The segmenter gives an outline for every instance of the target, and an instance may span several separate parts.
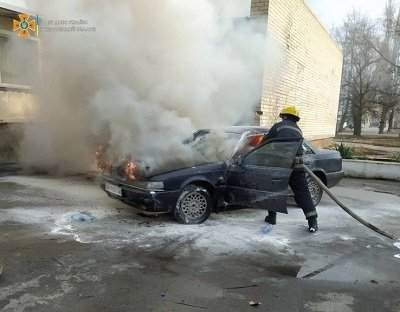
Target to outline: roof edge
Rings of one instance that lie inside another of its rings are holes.
[[[32,15],[37,15],[38,13],[34,11],[30,10],[29,9],[17,6],[6,3],[0,1],[0,8],[3,8],[10,11],[17,13],[24,13]]]

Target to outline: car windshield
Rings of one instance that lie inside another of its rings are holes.
[[[262,138],[261,134],[249,131],[245,132],[239,132],[219,130],[199,130],[183,143],[190,145],[193,150],[199,155],[211,161],[226,161],[235,158],[239,155],[246,153],[260,143]]]

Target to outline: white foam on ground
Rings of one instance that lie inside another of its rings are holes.
[[[119,248],[131,243],[142,249],[163,247],[167,244],[180,244],[182,255],[192,247],[199,249],[209,257],[222,254],[241,254],[249,252],[268,252],[288,255],[296,253],[295,249],[301,244],[315,241],[319,244],[327,244],[339,242],[356,241],[359,234],[367,237],[373,233],[357,224],[353,233],[342,233],[344,223],[357,222],[330,201],[323,201],[318,207],[320,231],[312,235],[308,233],[306,221],[301,209],[289,207],[289,215],[278,215],[278,224],[269,232],[263,231],[266,224],[264,220],[266,211],[249,209],[213,214],[201,225],[181,225],[167,216],[160,216],[156,218],[145,218],[137,215],[138,210],[124,205],[115,200],[111,200],[95,183],[89,183],[83,178],[21,177],[23,176],[1,178],[1,182],[13,182],[26,187],[29,191],[24,198],[24,188],[20,193],[25,206],[6,209],[0,209],[0,222],[11,221],[40,225],[47,233],[84,243],[106,244],[110,247]],[[89,213],[97,219],[90,222],[73,221],[70,217],[79,212]],[[38,203],[33,202],[31,206],[27,207],[26,201],[30,199],[31,188],[36,188]],[[50,205],[44,207],[39,204],[44,199]],[[51,206],[55,197],[61,200],[56,202],[56,206]],[[2,198],[8,199],[12,194],[2,194]],[[356,210],[364,214],[362,207],[358,206]],[[400,241],[394,245],[400,249]],[[376,243],[369,246],[377,247]],[[123,213],[117,213],[121,208]]]

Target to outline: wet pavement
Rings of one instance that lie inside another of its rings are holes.
[[[4,270],[0,278],[0,311],[252,311],[256,309],[262,311],[400,311],[400,253],[400,241],[396,242],[380,236],[348,216],[325,195],[318,207],[320,232],[309,234],[301,210],[291,205],[288,215],[278,215],[278,225],[269,228],[264,221],[265,211],[248,209],[214,214],[202,225],[180,225],[167,215],[151,216],[140,215],[137,210],[110,199],[99,189],[91,176],[72,176],[60,178],[44,176],[1,176],[0,181],[0,260]],[[387,231],[400,237],[400,186],[398,182],[346,179],[331,191],[362,217]],[[249,300],[261,302],[259,306],[250,306]]]

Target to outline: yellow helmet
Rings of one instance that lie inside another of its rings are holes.
[[[285,115],[290,115],[294,117],[295,117],[296,121],[298,121],[300,120],[299,111],[295,106],[288,106],[281,110],[281,111],[279,115],[281,117]]]

